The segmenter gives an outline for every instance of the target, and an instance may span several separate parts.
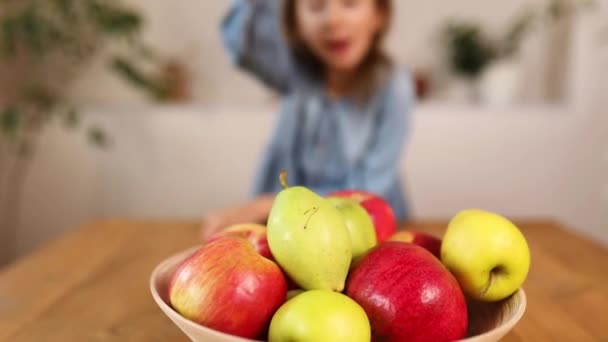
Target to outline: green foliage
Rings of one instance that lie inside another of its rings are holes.
[[[89,128],[88,133],[89,140],[95,145],[99,147],[105,147],[108,143],[108,139],[106,135],[103,130],[102,130],[98,127],[94,126]]]
[[[477,76],[492,59],[495,53],[492,48],[487,39],[483,34],[480,26],[474,23],[470,23],[462,21],[453,21],[446,25],[444,32],[444,37],[447,43],[448,59],[453,71],[462,76],[473,78]]]
[[[3,107],[0,103],[0,138],[3,133],[14,133],[20,129],[28,129],[27,125],[30,121],[35,122],[40,120],[24,120],[25,117],[49,118],[53,115],[58,115],[63,118],[67,127],[76,127],[80,122],[77,109],[71,107],[62,91],[67,75],[59,75],[48,80],[40,70],[53,70],[59,61],[68,61],[67,64],[77,66],[86,63],[103,44],[110,42],[122,45],[121,56],[109,56],[108,70],[136,88],[145,92],[153,99],[165,99],[165,84],[154,76],[148,75],[138,63],[152,63],[156,61],[155,53],[143,44],[139,36],[145,21],[136,11],[125,6],[118,0],[32,0],[0,1],[0,65],[10,66],[14,63],[28,63],[28,77],[24,84],[12,84],[8,87],[17,87],[18,96],[10,99]],[[104,145],[108,138],[97,128],[90,128],[89,137],[96,145]]]
[[[63,117],[64,123],[67,127],[72,128],[76,127],[79,123],[79,116],[77,110],[74,108],[69,108],[63,115]]]
[[[22,95],[24,102],[33,106],[41,110],[45,110],[53,107],[59,100],[56,95],[50,89],[46,87],[41,84],[31,84],[24,87]]]
[[[510,56],[516,54],[520,46],[521,42],[531,27],[533,23],[534,19],[534,14],[529,11],[525,11],[524,13],[517,17],[508,30],[505,36],[500,43],[496,48],[500,56]]]
[[[106,34],[120,36],[127,35],[132,33],[138,31],[142,24],[142,19],[136,13],[102,1],[90,1],[87,5],[87,10],[91,18],[100,30],[103,30]]]
[[[12,107],[7,107],[0,111],[0,116],[1,128],[2,132],[11,135],[15,134],[18,128],[19,124],[20,117],[19,112],[16,108]]]
[[[152,82],[133,62],[124,57],[116,56],[111,62],[111,68],[118,74],[125,79],[129,81],[132,85],[145,91],[157,99],[164,99],[168,97],[168,90],[165,84],[158,82]]]
[[[77,48],[86,42],[87,38],[84,34],[92,32],[101,34],[106,38],[118,38],[131,36],[138,33],[143,24],[142,18],[135,12],[129,9],[120,7],[117,0],[49,0],[45,1],[29,0],[20,0],[18,5],[3,5],[9,8],[7,12],[0,17],[0,26],[2,30],[0,41],[3,53],[10,57],[15,57],[18,43],[28,52],[32,52],[44,56],[58,50],[64,54],[78,54]]]
[[[549,0],[544,8],[537,11],[530,7],[524,9],[520,14],[516,16],[503,34],[496,37],[489,37],[479,23],[465,20],[452,20],[443,27],[443,35],[448,61],[453,72],[460,75],[473,78],[478,76],[489,63],[498,58],[510,57],[517,53],[523,39],[528,32],[532,30],[535,23],[542,20],[550,24],[560,19],[568,13],[581,9],[593,9],[597,4],[596,0]]]

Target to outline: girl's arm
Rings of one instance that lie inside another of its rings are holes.
[[[232,63],[252,74],[269,87],[282,94],[288,92],[291,63],[289,53],[284,41],[280,21],[280,15],[281,0],[233,0],[228,11],[221,23],[221,38],[224,46],[228,53]]]

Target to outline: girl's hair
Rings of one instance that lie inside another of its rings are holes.
[[[347,91],[347,95],[353,98],[359,102],[364,102],[374,95],[375,91],[385,79],[388,74],[388,70],[392,64],[391,60],[382,48],[382,41],[391,23],[392,5],[392,0],[375,0],[376,4],[377,10],[381,12],[385,18],[385,22],[383,26],[374,38],[369,50],[367,54],[361,62],[355,75],[355,79]],[[318,80],[324,80],[325,68],[322,62],[311,50],[301,38],[298,31],[296,12],[296,0],[284,0],[283,11],[283,27],[287,42],[293,53],[295,59],[304,70]]]

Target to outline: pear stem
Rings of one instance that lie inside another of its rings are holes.
[[[287,189],[288,188],[287,177],[288,174],[286,170],[282,170],[279,177],[280,183],[283,189]]]

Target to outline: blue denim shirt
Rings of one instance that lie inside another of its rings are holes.
[[[253,194],[272,193],[280,192],[279,174],[282,169],[288,170],[288,183],[305,186],[323,196],[333,191],[347,189],[361,189],[380,194],[390,203],[398,219],[406,219],[409,215],[404,193],[404,187],[399,176],[400,162],[407,136],[410,110],[414,99],[411,79],[406,70],[395,67],[384,85],[380,87],[366,104],[360,105],[346,99],[332,99],[327,96],[322,85],[311,81],[298,67],[291,56],[281,34],[279,12],[280,0],[233,0],[221,26],[221,38],[232,62],[274,90],[281,94],[281,106],[276,124],[258,169],[254,183]]]

